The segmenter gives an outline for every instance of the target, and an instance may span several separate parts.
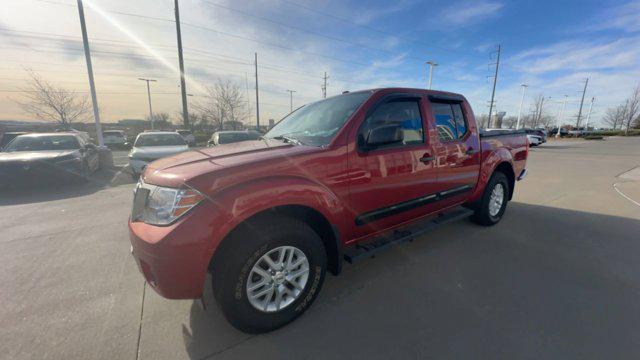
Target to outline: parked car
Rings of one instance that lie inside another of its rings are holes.
[[[544,129],[532,129],[526,128],[528,129],[524,129],[527,134],[535,135],[540,139],[538,139],[539,144],[546,143],[547,139],[547,131]]]
[[[260,133],[253,131],[218,131],[213,134],[208,142],[208,146],[215,146],[245,141],[257,140],[261,138],[262,135]]]
[[[29,179],[37,179],[46,182],[53,177],[70,176],[86,180],[90,174],[98,169],[100,165],[98,148],[93,144],[87,141],[81,136],[75,133],[32,133],[18,136],[6,145],[0,153],[0,183],[14,183]]]
[[[558,128],[556,127],[557,128],[553,128],[549,131],[549,135],[555,137],[558,133]],[[563,137],[568,135],[568,133],[567,129],[563,128],[560,128],[560,136]]]
[[[1,150],[12,140],[16,137],[22,135],[27,134],[27,132],[5,132],[0,139],[0,150]]]
[[[515,182],[526,175],[527,144],[524,132],[500,132],[480,134],[470,105],[462,95],[431,90],[390,88],[347,93],[303,106],[279,122],[260,140],[217,146],[162,159],[148,165],[136,187],[129,224],[132,252],[144,277],[155,291],[169,299],[201,298],[207,273],[211,274],[213,294],[224,315],[233,326],[245,332],[258,333],[273,330],[295,319],[309,307],[319,293],[327,270],[339,274],[344,260],[352,262],[369,257],[392,244],[412,239],[442,224],[471,216],[478,224],[490,226],[500,221],[513,194]]]
[[[176,130],[176,132],[182,136],[187,143],[187,144],[191,146],[195,146],[196,144],[196,139],[194,134],[189,130]]]
[[[173,132],[151,131],[141,133],[137,136],[129,155],[129,162],[132,172],[132,176],[135,178],[143,171],[148,164],[158,159],[180,153],[189,150],[188,146],[185,140],[180,134]]]
[[[110,147],[116,147],[123,148],[128,145],[127,139],[124,131],[120,130],[104,130],[103,133],[103,137],[104,145]]]
[[[537,135],[527,133],[526,136],[528,140],[529,146],[537,146],[542,144],[543,142],[541,137]]]

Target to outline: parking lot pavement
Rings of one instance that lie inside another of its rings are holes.
[[[2,195],[0,251],[0,353],[7,358],[107,358],[111,359],[296,358],[635,358],[640,351],[640,267],[638,260],[640,223],[640,180],[622,176],[640,165],[640,138],[611,138],[604,141],[555,141],[531,150],[526,180],[517,184],[515,195],[501,224],[486,229],[465,221],[457,222],[345,269],[339,277],[329,276],[317,300],[305,315],[286,327],[265,335],[247,335],[234,330],[225,322],[207,290],[207,310],[202,310],[194,301],[166,301],[144,285],[130,255],[125,221],[130,210],[132,179],[113,182],[108,173],[82,191],[68,189],[61,196],[46,193]],[[618,184],[626,198],[612,185]]]

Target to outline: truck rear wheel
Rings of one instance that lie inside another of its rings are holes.
[[[506,209],[510,191],[509,186],[509,182],[505,174],[498,171],[493,174],[487,184],[480,200],[476,206],[474,214],[471,218],[473,221],[481,225],[488,226],[494,225],[500,221]]]
[[[212,284],[214,296],[225,317],[235,328],[248,333],[261,333],[271,331],[283,326],[300,316],[314,301],[320,290],[323,283],[327,265],[326,253],[319,235],[310,227],[302,221],[286,217],[270,217],[252,223],[234,234],[227,240],[214,261],[212,269]]]

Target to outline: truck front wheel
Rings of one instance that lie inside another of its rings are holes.
[[[475,207],[475,211],[471,219],[478,224],[486,226],[492,226],[499,222],[505,212],[510,192],[509,186],[509,182],[505,174],[501,172],[495,172],[491,177],[486,186],[483,194],[480,200]]]
[[[233,234],[219,250],[224,252],[216,257],[212,269],[212,285],[215,298],[224,315],[233,326],[242,331],[250,333],[262,333],[276,329],[292,321],[303,313],[315,299],[323,283],[327,265],[326,254],[321,239],[315,231],[302,221],[286,217],[271,217],[253,222]]]

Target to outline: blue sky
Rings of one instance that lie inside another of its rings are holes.
[[[426,82],[425,60],[434,60],[439,64],[434,73],[433,88],[466,94],[478,114],[487,112],[490,96],[492,68],[497,43],[503,48],[496,100],[498,110],[517,115],[522,83],[529,84],[524,110],[528,111],[533,98],[539,94],[552,97],[546,112],[554,117],[564,95],[569,95],[568,117],[575,115],[584,78],[590,77],[587,99],[595,95],[594,116],[596,122],[607,108],[620,103],[640,80],[640,1],[565,1],[509,2],[497,0],[473,1],[335,1],[280,0],[267,1],[181,0],[183,37],[191,101],[197,102],[208,86],[217,79],[231,79],[249,93],[248,107],[254,108],[252,54],[259,52],[262,118],[279,118],[288,112],[288,89],[296,90],[293,103],[300,105],[320,98],[323,72],[329,73],[329,95],[346,90],[385,86],[424,87]],[[177,114],[180,105],[175,70],[175,32],[171,0],[89,0],[86,5],[101,107],[107,121],[144,117],[146,109],[146,93],[136,76],[156,76],[159,81],[154,86],[154,102],[157,110]],[[0,90],[20,89],[25,67],[33,69],[55,84],[79,91],[87,90],[75,2],[70,0],[41,1],[25,0],[11,3],[0,15],[0,46],[4,47],[0,80]],[[0,92],[1,118],[30,118],[15,105],[19,92]]]

